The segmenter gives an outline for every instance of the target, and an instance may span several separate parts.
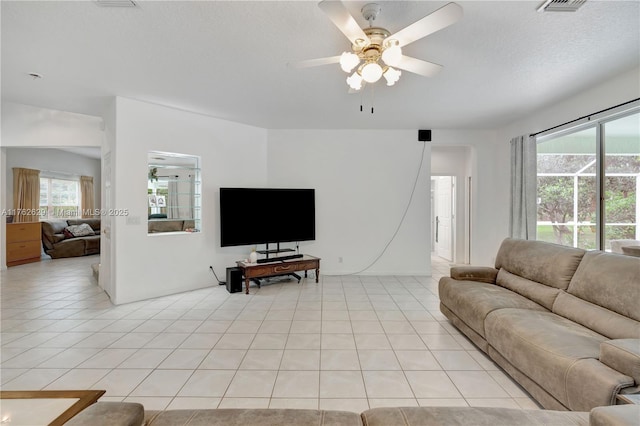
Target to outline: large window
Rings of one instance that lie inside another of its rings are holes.
[[[580,248],[611,250],[611,241],[622,240],[640,240],[640,113],[634,113],[607,118],[570,130],[540,138],[537,146],[538,188],[538,214],[537,239]]]
[[[52,178],[53,177],[40,177],[40,208],[42,213],[41,218],[46,219],[62,218],[66,219],[80,217],[80,199],[79,182],[76,180]]]

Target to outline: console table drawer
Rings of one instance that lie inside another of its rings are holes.
[[[24,242],[10,243],[6,245],[7,260],[12,261],[21,260],[40,257],[40,241],[26,241]]]
[[[252,264],[241,261],[236,262],[238,266],[242,271],[245,281],[245,292],[249,295],[249,283],[251,279],[255,279],[259,286],[258,279],[273,276],[288,275],[292,275],[297,278],[299,283],[301,278],[294,272],[304,271],[306,278],[308,270],[316,270],[315,282],[318,283],[320,263],[321,258],[305,255],[301,258],[296,258],[292,260],[280,261],[274,260],[273,263],[257,264]]]
[[[19,223],[7,224],[6,231],[7,232],[6,239],[7,243],[11,243],[23,241],[39,241],[41,238],[41,226],[39,222],[30,222],[28,223]]]

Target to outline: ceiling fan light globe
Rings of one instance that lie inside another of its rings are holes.
[[[402,56],[402,52],[400,46],[394,44],[385,49],[382,54],[382,59],[386,65],[391,66],[397,66],[400,61]]]
[[[362,67],[361,73],[362,75],[362,79],[368,83],[374,83],[378,81],[382,77],[383,71],[381,67],[378,63],[374,62],[370,62]]]
[[[387,81],[387,86],[393,86],[399,79],[401,75],[401,71],[395,69],[391,67],[388,67],[386,71],[384,73],[385,80]]]
[[[354,90],[360,90],[362,87],[362,82],[363,80],[361,76],[356,72],[355,72],[349,77],[347,77],[346,81],[350,88]]]
[[[348,52],[343,52],[340,58],[340,65],[342,70],[348,73],[350,72],[359,64],[360,60],[356,54]]]

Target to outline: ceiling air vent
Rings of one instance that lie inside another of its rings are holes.
[[[135,1],[131,0],[94,0],[97,5],[103,7],[137,7],[137,3]]]
[[[547,0],[536,10],[539,12],[574,12],[578,10],[587,0]]]

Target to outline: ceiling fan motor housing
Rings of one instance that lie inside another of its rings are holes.
[[[363,30],[371,42],[366,45],[364,40],[357,40],[352,46],[352,51],[359,56],[361,60],[368,61],[377,61],[380,57],[384,48],[384,41],[391,34],[388,30],[378,27],[370,27]]]

